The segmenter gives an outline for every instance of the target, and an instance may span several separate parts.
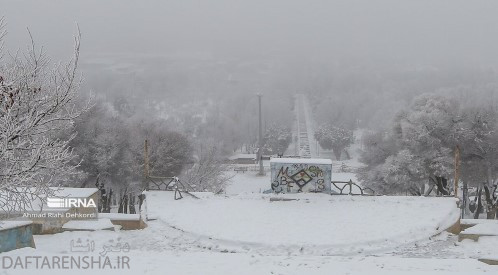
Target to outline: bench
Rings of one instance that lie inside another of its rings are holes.
[[[246,167],[235,167],[234,170],[235,171],[238,173],[239,171],[243,173],[246,173],[244,172],[248,170],[248,168]]]

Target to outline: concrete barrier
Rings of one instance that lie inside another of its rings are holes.
[[[0,221],[0,253],[26,247],[31,247],[35,248],[35,245],[32,233],[32,222],[28,221]]]

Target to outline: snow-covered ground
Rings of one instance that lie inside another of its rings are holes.
[[[172,227],[180,229],[196,238],[206,240],[209,245],[222,249],[222,244],[241,251],[254,251],[265,254],[279,254],[350,255],[372,251],[383,251],[392,249],[401,245],[429,238],[441,232],[458,221],[459,211],[453,198],[389,197],[332,196],[324,194],[301,194],[271,195],[249,194],[229,197],[215,196],[198,200],[190,198],[178,201],[174,200],[168,192],[149,192],[148,200],[149,217],[160,219]],[[292,199],[289,201],[270,201],[274,199]],[[162,211],[158,205],[163,205],[169,211]]]
[[[270,182],[270,173],[268,173],[264,176],[258,176],[256,172],[252,171],[248,171],[243,173],[231,172],[227,172],[231,176],[233,176],[230,183],[226,189],[226,195],[235,195],[245,193],[261,193],[267,190],[271,189]]]
[[[107,274],[198,274],[209,275],[232,274],[454,274],[498,274],[498,267],[484,264],[478,258],[498,258],[498,237],[482,237],[476,242],[469,240],[458,241],[458,236],[443,231],[458,219],[459,212],[454,199],[446,198],[369,196],[334,196],[323,194],[263,194],[270,186],[270,175],[260,176],[251,170],[244,173],[226,172],[234,177],[222,195],[203,193],[196,194],[199,200],[186,195],[180,200],[175,200],[172,192],[148,192],[145,207],[147,211],[148,227],[142,230],[124,231],[86,231],[64,232],[59,234],[35,236],[36,249],[25,248],[0,254],[2,266],[11,259],[30,257],[31,264],[37,256],[51,258],[91,256],[101,259],[107,256],[115,267],[119,257],[122,269],[114,269],[107,266],[103,269],[34,269],[32,263],[29,267],[0,269],[0,274]],[[351,160],[333,162],[332,181],[358,182],[354,170],[362,165],[357,160],[358,144],[354,144],[350,150]],[[331,152],[321,151],[319,157],[332,158]],[[340,171],[343,162],[350,171]],[[128,265],[122,265],[125,257]]]
[[[232,274],[250,275],[263,274],[387,274],[399,275],[404,274],[452,274],[496,274],[498,268],[486,265],[473,259],[408,258],[396,256],[360,256],[352,257],[330,256],[302,256],[294,257],[285,255],[277,256],[269,256],[245,253],[215,253],[208,251],[177,251],[168,249],[161,251],[131,251],[127,254],[130,259],[130,270],[124,270],[111,269],[101,270],[19,270],[15,272],[8,270],[0,270],[0,274],[36,274],[40,275],[69,274],[173,274],[211,275]],[[32,249],[23,249],[16,252],[17,255],[62,255],[58,253],[42,253],[38,250]]]
[[[125,257],[129,260],[129,268],[122,269],[62,270],[6,269],[0,270],[0,274],[205,274],[421,274],[497,274],[498,268],[479,262],[475,258],[497,255],[498,237],[483,237],[477,242],[466,240],[459,243],[454,235],[445,232],[433,237],[454,221],[458,212],[452,199],[443,198],[331,196],[312,194],[279,195],[243,194],[234,196],[199,194],[200,201],[189,197],[175,201],[171,192],[150,192],[147,199],[148,214],[150,219],[147,229],[131,231],[66,232],[53,235],[35,236],[36,249],[26,248],[0,254],[1,259],[29,256],[33,263],[36,256],[45,257],[91,256],[99,257],[103,254],[111,259],[112,265],[116,265],[116,256]],[[91,243],[94,251],[73,251],[75,242],[86,244]],[[106,249],[110,247],[123,248],[126,244],[130,251]],[[270,201],[271,198],[298,199],[290,201]]]

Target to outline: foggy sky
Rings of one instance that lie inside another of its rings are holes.
[[[322,61],[351,60],[398,63],[416,66],[460,66],[495,67],[498,63],[498,1],[416,0],[391,0],[387,1],[363,0],[328,1],[316,0],[303,1],[291,0],[144,0],[140,1],[122,0],[0,0],[0,15],[4,16],[8,25],[7,47],[11,50],[26,45],[28,38],[26,27],[30,28],[38,44],[44,46],[53,57],[63,58],[69,55],[77,21],[83,34],[82,50],[84,58],[99,53],[155,54],[166,55],[205,55],[220,59],[239,58],[302,58]]]

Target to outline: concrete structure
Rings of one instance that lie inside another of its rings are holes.
[[[283,158],[274,158],[270,160],[271,176],[271,187],[274,193],[287,193],[310,192],[330,192],[331,186],[332,160],[328,159],[305,159]]]
[[[470,239],[476,241],[478,241],[480,237],[498,236],[498,220],[489,220],[478,220],[477,219],[475,223],[471,223],[467,220],[462,220],[463,226],[467,228],[460,232],[458,240],[461,241],[465,239]]]
[[[10,251],[16,249],[27,247],[35,247],[34,240],[32,234],[32,222],[28,221],[17,221],[8,220],[4,221],[0,221],[0,253]]]
[[[113,213],[99,213],[99,218],[109,218],[113,225],[117,225],[121,226],[121,230],[132,230],[143,229],[147,227],[146,223],[143,221],[140,214],[133,214]]]

